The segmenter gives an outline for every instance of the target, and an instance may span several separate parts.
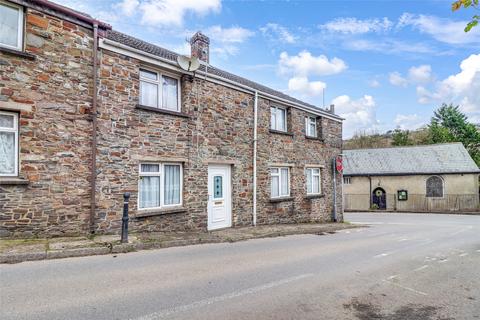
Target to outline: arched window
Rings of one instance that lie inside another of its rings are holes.
[[[437,176],[430,176],[426,181],[426,197],[443,197],[444,193],[443,179],[441,177]]]

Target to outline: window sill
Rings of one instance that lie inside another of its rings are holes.
[[[273,129],[269,129],[270,134],[271,133],[284,135],[291,136],[293,137],[294,135],[293,133],[284,131],[275,130]]]
[[[146,210],[141,210],[133,217],[138,218],[140,218],[153,216],[157,216],[169,214],[180,213],[187,212],[188,210],[187,208],[183,207],[173,207],[171,208],[156,209]]]
[[[0,177],[0,185],[28,185],[29,183],[29,181],[25,179],[14,177]]]
[[[36,58],[36,56],[32,54],[24,52],[24,51],[17,50],[3,47],[0,46],[0,52],[16,56],[30,60],[35,60]]]
[[[141,105],[137,105],[136,108],[142,110],[154,112],[164,114],[180,117],[185,118],[190,118],[190,116],[188,114],[181,112],[172,111],[164,109],[157,108]]]
[[[289,201],[293,201],[294,199],[294,197],[290,196],[288,197],[271,198],[270,198],[269,202],[272,203],[276,203]]]
[[[307,136],[306,134],[305,139],[310,140],[314,140],[323,142],[323,138],[317,137]]]
[[[314,199],[323,198],[326,196],[323,194],[308,194],[310,195],[306,195],[305,198],[306,199]]]

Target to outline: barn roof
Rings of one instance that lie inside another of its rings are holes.
[[[468,173],[480,173],[480,170],[468,153],[462,143],[448,143],[420,146],[415,146],[388,148],[368,149],[344,150],[344,175],[356,176],[369,175],[401,175],[424,174]]]

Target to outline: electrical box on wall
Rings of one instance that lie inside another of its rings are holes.
[[[400,201],[407,201],[408,199],[408,191],[406,190],[398,190],[397,193],[397,199]]]

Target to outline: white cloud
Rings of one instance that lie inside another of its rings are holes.
[[[408,80],[402,76],[399,72],[393,72],[389,74],[389,81],[392,85],[396,86],[400,86],[405,87],[408,85]]]
[[[416,114],[406,114],[408,115],[401,114],[397,114],[394,120],[395,125],[401,129],[404,130],[414,130],[426,124],[426,120],[422,118]]]
[[[449,19],[443,19],[435,16],[410,14],[411,13],[404,13],[399,19],[397,26],[398,29],[407,26],[411,26],[421,32],[429,35],[438,41],[450,44],[461,44],[480,43],[480,31],[478,28],[474,28],[468,33],[464,32],[464,29],[468,21],[453,21]]]
[[[410,68],[408,73],[410,81],[414,82],[415,83],[425,83],[429,82],[432,78],[432,73],[431,75],[432,70],[430,65],[421,65],[417,67],[414,66]]]
[[[141,3],[137,0],[124,0],[117,4],[113,7],[120,9],[121,12],[125,15],[129,17],[134,15],[137,11],[138,7],[140,4]]]
[[[376,104],[374,98],[369,95],[364,95],[363,97],[353,101],[348,95],[342,95],[333,99],[331,103],[335,105],[335,109],[338,114],[346,119],[343,124],[344,137],[351,137],[355,132],[362,131],[371,131],[375,130],[378,124],[376,117]]]
[[[321,81],[309,81],[307,77],[292,77],[288,83],[288,87],[289,91],[312,97],[322,95],[323,91],[326,87],[325,83]]]
[[[296,42],[296,36],[293,35],[287,28],[276,23],[267,23],[266,25],[260,28],[260,30],[264,36],[273,41],[279,41],[283,43],[292,44]]]
[[[373,88],[377,88],[381,86],[380,82],[376,79],[371,79],[373,80],[370,80],[368,84],[369,84],[369,86]]]
[[[245,41],[254,35],[254,32],[250,30],[237,26],[233,26],[228,28],[224,28],[218,25],[207,28],[204,32],[207,36],[209,36],[212,41],[216,41],[222,43],[241,43]]]
[[[354,18],[348,17],[350,18],[338,18],[334,20],[320,26],[320,28],[332,32],[336,32],[346,34],[362,34],[372,32],[384,32],[389,30],[392,28],[393,24],[389,19],[385,17],[382,19],[371,19],[361,20]]]
[[[193,13],[199,15],[204,15],[210,12],[218,12],[221,8],[221,0],[204,0],[200,1],[196,0],[143,0],[138,6],[142,14],[142,23],[154,26],[182,26],[184,18],[187,13]]]
[[[376,41],[361,39],[356,40],[349,40],[343,43],[343,46],[345,49],[357,51],[371,51],[386,54],[393,54],[398,55],[407,53],[412,54],[431,54],[439,56],[446,55],[450,55],[452,51],[441,51],[428,45],[424,43],[413,42],[411,43],[396,40],[388,39],[382,39],[382,41]]]
[[[308,51],[305,50],[294,56],[290,56],[285,52],[280,53],[279,68],[281,74],[291,74],[298,76],[308,77],[310,75],[315,75],[320,76],[336,74],[348,69],[346,63],[342,60],[335,57],[330,60],[324,55],[314,56]]]
[[[472,54],[461,62],[460,67],[460,72],[456,74],[452,75],[441,81],[436,82],[433,91],[421,86],[417,86],[417,94],[419,103],[425,104],[435,102],[441,102],[459,104],[462,111],[466,113],[470,117],[472,121],[480,122],[480,54]]]
[[[207,28],[202,32],[209,37],[211,41],[211,53],[215,54],[219,57],[225,59],[231,56],[236,55],[239,51],[238,44],[242,43],[246,41],[255,34],[253,31],[238,26],[234,26],[226,28],[217,25]],[[193,34],[195,32],[189,31],[189,34]]]

